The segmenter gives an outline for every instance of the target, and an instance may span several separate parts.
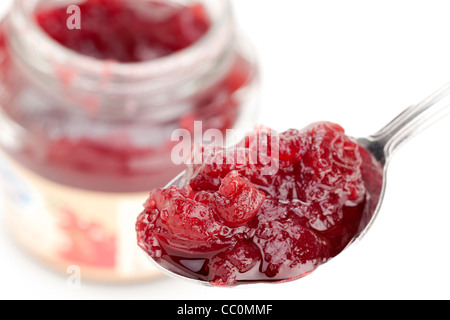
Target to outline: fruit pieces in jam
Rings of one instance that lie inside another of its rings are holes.
[[[41,28],[56,41],[68,48],[81,54],[103,60],[113,60],[128,63],[153,60],[166,56],[186,48],[199,40],[210,29],[210,21],[204,7],[200,4],[184,6],[156,1],[149,2],[129,0],[91,0],[78,4],[81,12],[80,29],[67,29],[67,22],[68,16],[66,7],[45,9],[40,10],[36,16],[37,21]]]
[[[319,266],[339,254],[367,225],[373,213],[373,204],[378,202],[377,194],[381,187],[381,168],[371,154],[349,137],[339,125],[327,122],[314,123],[303,130],[289,130],[278,135],[278,171],[271,175],[262,175],[262,165],[230,163],[229,150],[222,150],[214,154],[207,164],[195,165],[184,186],[153,190],[145,205],[145,209],[138,218],[136,228],[139,246],[158,263],[189,277],[219,286],[228,286],[250,282],[278,281],[295,279],[309,274]],[[244,144],[245,150],[250,152],[250,146]],[[271,131],[267,135],[278,134]]]

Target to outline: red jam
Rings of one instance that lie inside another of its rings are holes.
[[[369,152],[349,138],[341,127],[335,124],[325,122],[314,124],[302,130],[289,130],[279,135],[279,153],[278,172],[273,175],[261,175],[262,165],[230,163],[229,150],[217,152],[207,164],[195,165],[186,185],[180,188],[176,187],[154,190],[145,205],[145,209],[138,219],[136,227],[139,246],[161,265],[198,280],[208,281],[214,285],[235,285],[240,283],[258,281],[278,281],[298,278],[306,275],[341,252],[367,225],[372,215],[381,186],[381,167]],[[247,151],[252,149],[247,143]]]
[[[52,38],[67,47],[81,54],[104,60],[114,60],[122,62],[136,62],[152,60],[166,56],[190,46],[202,37],[210,27],[209,19],[203,6],[199,4],[184,6],[154,1],[147,2],[141,1],[107,0],[90,0],[79,4],[81,14],[80,29],[67,29],[67,7],[39,11],[36,17],[39,24]]]

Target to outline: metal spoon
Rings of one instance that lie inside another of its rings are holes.
[[[386,187],[386,180],[388,165],[395,151],[407,141],[450,112],[450,82],[418,104],[409,107],[382,129],[376,133],[368,137],[354,139],[361,145],[371,152],[383,168],[383,180],[381,188],[379,190],[379,197],[373,197],[379,201],[371,205],[374,210],[371,219],[363,231],[350,242],[349,246],[354,243],[361,240],[371,227],[381,207]],[[160,270],[167,274],[178,278],[187,279],[206,286],[211,286],[210,282],[189,278],[189,274],[184,274],[181,270],[169,264],[161,265],[149,257],[150,261]],[[186,170],[169,183],[166,187],[175,186],[182,187],[186,182]]]

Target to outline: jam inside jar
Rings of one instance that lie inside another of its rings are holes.
[[[159,275],[149,264],[136,245],[134,229],[135,213],[140,210],[151,189],[162,187],[185,168],[170,161],[172,149],[180,141],[173,141],[172,134],[176,129],[184,129],[194,134],[194,121],[201,121],[203,130],[213,129],[248,128],[255,111],[258,86],[258,68],[252,51],[236,30],[230,5],[226,0],[165,1],[125,0],[92,0],[78,1],[80,29],[68,27],[78,16],[68,2],[51,0],[16,0],[10,12],[0,24],[0,179],[8,223],[14,236],[27,250],[57,269],[65,271],[72,266],[78,266],[84,279],[110,282],[139,280]]]

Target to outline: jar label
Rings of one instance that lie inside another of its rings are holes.
[[[143,209],[143,204],[149,193],[108,193],[84,190],[66,186],[49,180],[38,175],[23,167],[4,153],[0,153],[0,196],[5,207],[6,221],[20,244],[32,253],[58,269],[65,270],[71,266],[79,266],[82,276],[93,280],[108,281],[124,281],[149,278],[158,275],[159,271],[154,268],[137,245],[135,226],[137,216]]]

